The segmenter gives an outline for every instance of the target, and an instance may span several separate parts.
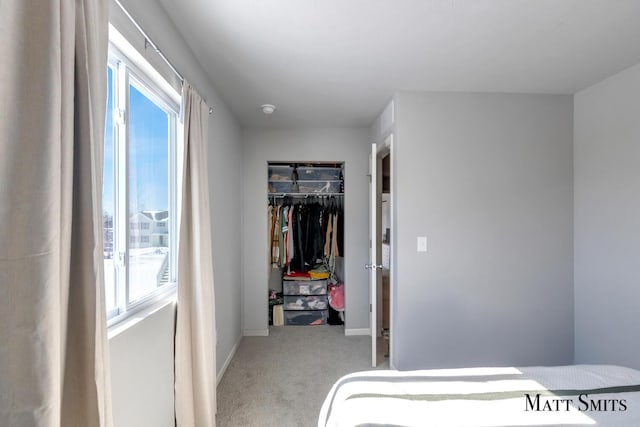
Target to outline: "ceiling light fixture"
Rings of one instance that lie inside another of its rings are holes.
[[[270,115],[271,114],[275,111],[276,107],[274,105],[270,104],[265,104],[261,105],[262,112],[266,115]]]

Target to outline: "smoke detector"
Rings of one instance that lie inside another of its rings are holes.
[[[270,104],[265,104],[261,105],[262,112],[266,115],[270,115],[271,114],[275,111],[276,107],[274,105]]]

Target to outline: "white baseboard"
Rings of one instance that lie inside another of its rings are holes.
[[[244,329],[243,334],[245,336],[269,336],[269,331],[268,329],[248,330]]]
[[[232,348],[219,373],[217,373],[217,385],[219,384],[230,363],[234,356],[241,341],[243,337],[241,336],[240,336]]]
[[[345,329],[345,336],[349,336],[366,335],[370,335],[370,329],[368,328],[362,328],[358,329]]]

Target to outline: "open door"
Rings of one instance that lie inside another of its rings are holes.
[[[370,275],[370,325],[371,341],[372,367],[376,367],[383,358],[384,351],[381,344],[382,330],[381,324],[382,305],[381,301],[382,295],[382,256],[381,233],[381,193],[382,195],[381,152],[380,147],[376,144],[372,144],[372,148],[370,158],[370,263],[365,265],[365,268],[369,269]]]

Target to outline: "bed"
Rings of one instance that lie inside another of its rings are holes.
[[[335,383],[323,403],[318,421],[318,427],[377,426],[567,426],[640,426],[640,371],[623,367],[604,365],[572,365],[557,367],[479,368],[409,371],[367,371],[344,376]]]

